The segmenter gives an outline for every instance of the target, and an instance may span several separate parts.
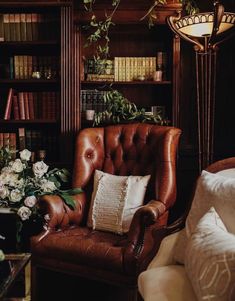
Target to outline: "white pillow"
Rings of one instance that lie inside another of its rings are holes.
[[[139,207],[143,205],[146,189],[151,175],[143,176],[119,176],[113,175],[97,170],[96,169],[94,177],[94,184],[87,225],[94,229],[113,232],[115,233],[122,234],[129,231],[130,224],[134,214]]]
[[[200,220],[194,231],[188,241],[185,256],[185,268],[193,287],[199,301],[205,300],[212,301],[235,301],[235,235],[227,232],[227,231],[221,219],[213,207],[200,219]]]
[[[206,171],[202,171],[201,175],[198,180],[196,189],[193,201],[191,207],[190,211],[186,220],[186,238],[183,232],[176,245],[175,252],[175,260],[180,263],[184,263],[184,256],[187,240],[191,235],[201,217],[208,211],[210,207],[214,207],[218,213],[229,232],[234,233],[235,235],[235,225],[234,221],[235,211],[235,179],[217,174],[211,173]]]

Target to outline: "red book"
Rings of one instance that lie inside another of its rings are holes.
[[[33,92],[28,92],[28,97],[29,113],[29,118],[33,120],[35,119],[34,108],[34,103]]]
[[[11,88],[10,87],[7,99],[6,107],[4,117],[5,120],[9,120],[10,118],[12,105],[13,93],[13,89]]]
[[[24,101],[24,97],[23,92],[21,92],[17,95],[19,95],[19,106],[20,118],[21,120],[25,120],[25,112]]]
[[[26,144],[25,137],[25,128],[19,128],[18,131],[19,147],[20,151],[21,150],[25,149]]]
[[[18,99],[17,95],[14,95],[13,98],[13,116],[15,120],[19,120],[20,119],[20,115],[19,108]]]
[[[13,151],[17,150],[16,149],[16,135],[17,134],[13,133],[8,134],[10,135],[9,140],[9,149]],[[15,152],[13,155],[13,159],[15,159]]]
[[[3,141],[3,133],[0,133],[0,149],[4,146]]]

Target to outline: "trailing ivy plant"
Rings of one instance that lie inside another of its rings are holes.
[[[109,35],[111,26],[114,26],[113,17],[118,8],[120,4],[121,0],[111,0],[112,9],[109,15],[105,10],[104,20],[97,20],[93,7],[95,0],[83,0],[84,7],[91,15],[90,24],[85,28],[90,29],[91,33],[88,37],[85,47],[95,43],[96,45],[96,53],[94,56],[95,61],[101,59],[106,60],[109,55],[109,47],[110,39]],[[167,0],[153,0],[152,4],[147,12],[141,19],[142,20],[148,17],[150,27],[156,19],[156,13],[157,7],[167,4]],[[189,14],[193,14],[199,11],[195,0],[180,0],[184,7],[186,12]]]
[[[106,105],[106,111],[97,113],[95,115],[94,125],[98,125],[101,123],[117,123],[130,121],[151,122],[159,124],[164,125],[168,124],[168,121],[162,118],[163,117],[159,114],[155,116],[146,114],[145,109],[138,109],[135,104],[131,102],[122,95],[118,90],[112,90],[105,93],[103,97],[105,98],[103,100]]]

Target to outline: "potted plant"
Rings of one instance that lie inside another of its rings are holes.
[[[163,125],[164,124],[168,124],[168,120],[164,119],[160,114],[152,115],[154,114],[149,114],[143,109],[138,109],[136,105],[124,97],[118,90],[112,90],[105,93],[103,100],[106,106],[106,111],[97,113],[95,115],[94,125],[97,125],[107,123],[123,123],[135,121],[146,122],[150,122],[159,124]]]

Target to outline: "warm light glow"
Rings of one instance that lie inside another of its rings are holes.
[[[175,23],[177,29],[183,33],[189,36],[194,37],[198,37],[210,36],[212,32],[213,26],[213,22],[214,14],[212,13],[203,13],[201,14],[197,14],[190,16],[186,16],[182,18]],[[235,26],[235,14],[231,13],[224,13],[221,24],[220,23],[219,31],[216,33],[219,34],[228,30]]]

